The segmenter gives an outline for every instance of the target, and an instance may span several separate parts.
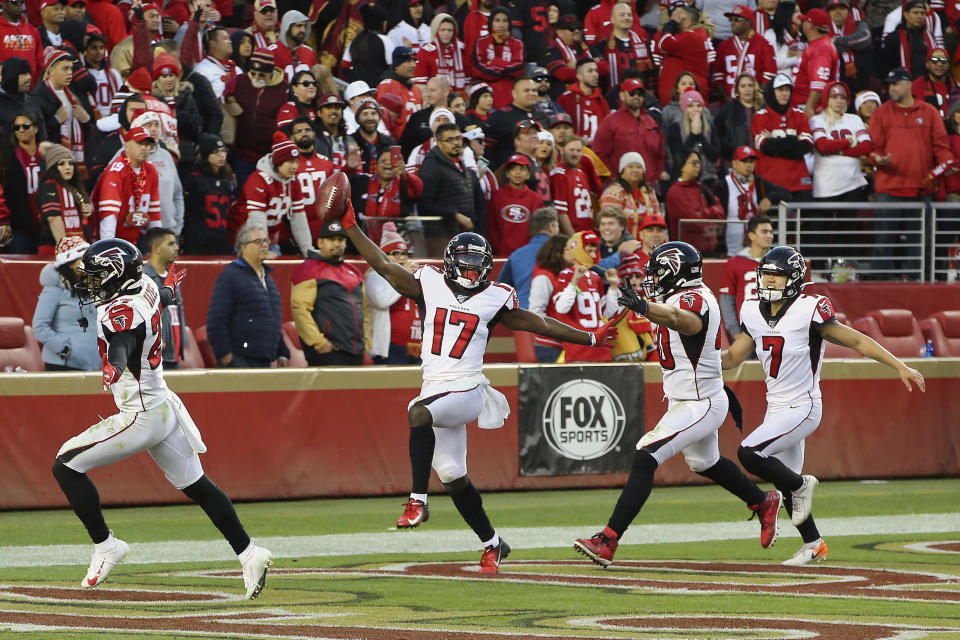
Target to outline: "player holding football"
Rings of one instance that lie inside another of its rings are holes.
[[[863,355],[894,368],[909,391],[914,381],[922,391],[926,389],[923,377],[871,338],[836,321],[830,299],[822,295],[801,293],[807,273],[805,260],[797,250],[788,246],[776,246],[764,255],[756,270],[759,299],[745,300],[740,311],[741,331],[728,350],[721,352],[722,369],[736,368],[755,350],[766,376],[768,406],[763,422],[742,441],[737,456],[746,470],[770,482],[783,494],[785,507],[804,542],[803,547],[782,564],[795,566],[823,560],[829,551],[827,545],[821,538],[811,514],[812,495],[818,483],[813,475],[799,475],[803,465],[805,439],[817,429],[822,415],[822,403],[819,382],[825,340],[854,349]]]
[[[729,399],[723,385],[720,363],[720,309],[714,295],[702,282],[703,261],[698,251],[688,243],[675,241],[662,244],[653,251],[646,266],[643,288],[646,299],[662,299],[662,304],[638,297],[629,279],[625,279],[619,303],[657,324],[660,364],[663,371],[663,392],[669,400],[669,409],[655,427],[639,440],[629,476],[606,527],[592,537],[575,540],[574,548],[602,567],[610,566],[620,539],[650,496],[657,467],[681,451],[693,472],[713,481],[744,501],[759,518],[761,526],[761,545],[765,548],[772,546],[777,534],[777,516],[782,500],[779,490],[764,492],[730,460],[719,455],[717,432],[728,413]]]
[[[473,232],[460,233],[449,242],[444,253],[444,269],[422,265],[413,273],[394,263],[358,228],[350,201],[339,211],[329,208],[324,215],[327,220],[342,216],[341,225],[364,259],[402,295],[418,301],[423,319],[422,386],[420,395],[409,404],[408,417],[411,428],[409,445],[414,484],[426,492],[431,463],[466,523],[471,527],[483,544],[479,573],[495,573],[511,547],[497,535],[482,505],[481,496],[466,474],[466,424],[479,419],[480,427],[495,428],[502,425],[510,410],[506,398],[492,387],[482,372],[483,357],[490,331],[498,321],[513,330],[534,332],[566,342],[595,346],[611,346],[618,330],[609,322],[588,333],[520,308],[514,287],[487,280],[493,265],[493,250],[485,238]],[[429,516],[424,503],[422,521]]]
[[[146,450],[163,471],[168,481],[199,505],[230,544],[241,562],[247,599],[256,598],[262,590],[272,556],[269,550],[256,546],[243,527],[228,496],[205,475],[198,455],[206,451],[200,433],[180,399],[167,387],[162,372],[161,307],[171,303],[184,272],[171,265],[162,288],[143,275],[143,259],[139,250],[125,239],[103,239],[90,246],[83,255],[76,290],[82,302],[96,305],[98,342],[103,362],[103,390],[111,389],[119,411],[65,442],[57,454],[52,473],[96,546],[87,573],[80,586],[93,587],[103,582],[129,552],[128,543],[116,538],[104,520],[96,487],[86,474],[89,470],[119,461]]]

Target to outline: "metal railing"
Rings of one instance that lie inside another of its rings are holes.
[[[948,282],[957,282],[960,265],[960,203],[936,202],[932,206],[932,215],[930,233],[932,250],[929,256],[929,270],[934,280],[944,280]]]

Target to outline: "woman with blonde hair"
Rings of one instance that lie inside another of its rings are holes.
[[[652,186],[647,182],[645,174],[646,170],[644,159],[639,152],[629,152],[622,155],[619,162],[619,176],[603,192],[600,199],[600,208],[619,207],[627,217],[626,231],[635,238],[639,238],[639,227],[646,215],[661,215],[661,205]]]
[[[689,90],[680,95],[680,103],[683,114],[680,121],[671,125],[667,130],[665,138],[666,156],[668,169],[675,179],[692,151],[697,151],[703,160],[703,168],[699,180],[709,186],[718,178],[716,164],[720,154],[719,137],[702,95],[695,90]]]

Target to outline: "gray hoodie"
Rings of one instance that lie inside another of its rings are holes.
[[[102,365],[97,344],[96,311],[94,305],[86,305],[81,309],[77,298],[51,263],[44,266],[38,279],[43,287],[31,322],[35,337],[43,344],[42,357],[43,362],[83,370],[99,370]],[[85,329],[81,320],[86,320]]]

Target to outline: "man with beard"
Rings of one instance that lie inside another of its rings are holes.
[[[599,87],[600,77],[597,63],[591,59],[585,58],[578,61],[576,70],[577,82],[570,85],[565,93],[557,99],[564,112],[572,116],[576,134],[584,138],[587,144],[591,143],[596,135],[600,123],[609,113],[609,107]]]
[[[937,109],[942,119],[947,119],[947,103],[949,98],[960,92],[960,86],[950,73],[950,59],[945,49],[941,48],[934,48],[929,51],[926,64],[927,72],[924,76],[915,79],[912,84],[912,92],[915,99],[928,102]]]
[[[306,260],[294,269],[291,278],[291,310],[309,366],[362,366],[365,347],[363,321],[363,276],[357,268],[343,261],[347,243],[345,230],[337,220],[324,224],[317,241],[317,250],[311,249]]]
[[[293,10],[286,12],[282,18],[280,32],[282,36],[277,39],[276,43],[268,47],[274,56],[276,66],[284,71],[288,84],[298,71],[310,71],[316,63],[316,53],[305,42],[310,35],[311,27],[308,17],[299,11]]]
[[[537,66],[529,74],[536,84],[538,99],[534,107],[535,111],[545,116],[549,119],[560,113],[563,113],[563,108],[552,98],[549,72],[543,66]]]
[[[237,118],[237,131],[244,134],[236,136],[232,164],[238,179],[238,184],[244,184],[246,179],[254,170],[259,159],[270,152],[277,114],[281,107],[288,99],[288,84],[282,71],[275,66],[273,53],[265,48],[257,48],[251,57],[249,71],[237,78],[233,94],[227,96],[228,102],[235,101],[243,111]]]
[[[318,152],[326,156],[338,171],[354,170],[359,166],[360,162],[359,150],[348,141],[343,115],[345,104],[336,94],[326,94],[319,102],[318,117],[320,133],[316,144]]]
[[[399,97],[403,105],[403,109],[395,123],[398,130],[403,131],[409,118],[415,113],[421,109],[423,100],[418,89],[414,89],[412,79],[416,64],[416,54],[411,48],[404,46],[394,48],[392,55],[392,69],[387,72],[377,87],[375,98],[379,104],[384,104],[384,95],[391,93]]]
[[[380,243],[381,234],[387,235],[387,223],[376,221],[376,218],[390,218],[407,216],[413,213],[413,207],[423,191],[423,183],[417,173],[406,171],[402,160],[393,165],[390,148],[380,148],[377,152],[375,168],[371,173],[354,173],[349,176],[351,191],[351,199],[354,209],[365,216],[365,232],[373,241]]]
[[[515,81],[513,88],[513,103],[495,112],[487,119],[486,156],[490,161],[491,166],[497,167],[503,164],[513,152],[512,135],[516,130],[517,125],[522,121],[533,120],[545,126],[549,120],[542,114],[533,110],[539,98],[537,91],[537,84],[532,78],[524,77]]]
[[[630,151],[639,152],[643,157],[647,172],[647,179],[650,183],[669,178],[665,171],[664,137],[660,126],[645,108],[645,91],[642,82],[636,78],[629,78],[620,85],[620,109],[612,113],[601,122],[594,140],[593,149],[601,161],[608,167],[618,167],[621,155]]]
[[[564,92],[567,86],[577,80],[576,72],[577,64],[580,60],[591,58],[592,54],[582,39],[583,30],[575,15],[568,15],[559,16],[556,28],[556,37],[547,48],[542,60],[545,67],[551,75],[550,92],[551,96],[557,97]],[[609,67],[603,58],[594,58],[600,66],[600,74],[606,76],[609,72]]]
[[[334,171],[334,164],[324,156],[317,153],[315,148],[316,134],[310,119],[303,115],[294,119],[290,125],[290,138],[299,150],[299,163],[296,171],[295,178],[299,185],[303,204],[312,237],[317,237],[322,227],[322,219],[318,216],[316,204],[318,192],[321,185]]]
[[[391,137],[378,131],[381,121],[380,107],[373,99],[366,99],[358,105],[356,117],[358,128],[350,137],[360,149],[361,162],[361,170],[366,173],[375,173],[376,163],[380,150],[397,144]]]

